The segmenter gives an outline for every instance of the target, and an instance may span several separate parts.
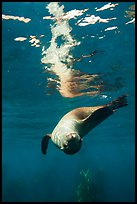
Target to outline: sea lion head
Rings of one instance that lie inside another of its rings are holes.
[[[63,145],[62,151],[64,151],[64,153],[69,154],[73,154],[77,153],[80,149],[81,148],[82,140],[80,136],[75,131],[74,133],[70,133],[66,135],[66,137],[65,141]]]

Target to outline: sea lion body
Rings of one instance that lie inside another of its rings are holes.
[[[100,106],[89,107],[85,107],[77,108],[69,112],[65,115],[62,118],[54,129],[52,133],[48,138],[52,138],[51,139],[56,146],[67,154],[73,154],[79,151],[81,147],[82,138],[90,131],[111,115],[119,108],[127,105],[126,95],[124,95],[107,104]],[[48,143],[43,143],[42,142],[42,150],[44,153],[44,146],[43,144],[45,144],[46,148]]]
[[[54,129],[52,133],[52,135],[51,139],[56,137],[57,136],[61,134],[59,133],[65,133],[65,134],[69,132],[77,132],[82,137],[89,131],[87,130],[83,130],[84,120],[85,120],[93,113],[102,106],[97,106],[99,107],[84,107],[75,109],[71,111],[64,115],[57,125]],[[92,126],[91,127],[92,129]]]

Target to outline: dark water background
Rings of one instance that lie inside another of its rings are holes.
[[[76,201],[76,189],[81,180],[80,171],[89,169],[94,177],[100,201],[124,201],[129,202],[135,200],[135,190],[134,186],[135,174],[135,134],[134,130],[135,124],[135,96],[134,92],[135,88],[134,84],[135,80],[134,76],[135,72],[134,56],[135,50],[135,28],[133,24],[124,25],[129,20],[124,17],[125,12],[132,3],[121,3],[112,11],[105,10],[99,13],[102,18],[113,17],[119,18],[115,22],[111,21],[107,24],[98,24],[81,27],[75,26],[75,21],[70,19],[70,24],[73,28],[72,33],[76,39],[82,41],[80,48],[76,48],[74,54],[76,58],[83,54],[87,54],[93,50],[100,49],[106,52],[102,55],[95,55],[90,64],[87,58],[76,64],[76,68],[89,73],[108,73],[108,82],[113,82],[117,86],[118,82],[115,78],[122,78],[124,85],[115,90],[103,93],[109,97],[105,98],[99,96],[93,97],[83,96],[69,99],[62,97],[57,91],[52,95],[46,95],[45,91],[46,83],[46,74],[43,73],[43,66],[40,62],[41,56],[41,48],[32,48],[28,42],[15,42],[14,38],[20,36],[39,35],[44,34],[43,45],[48,43],[51,37],[50,25],[51,21],[39,21],[44,16],[49,15],[48,10],[44,8],[49,3],[22,3],[6,2],[2,4],[2,10],[3,14],[28,17],[34,20],[27,24],[17,21],[7,20],[3,20],[2,25],[2,130],[2,200],[11,202],[22,201]],[[128,106],[119,110],[112,116],[102,123],[91,132],[84,139],[82,148],[80,152],[71,156],[67,155],[60,151],[51,143],[49,144],[47,157],[42,155],[40,149],[41,138],[47,133],[51,133],[53,129],[63,115],[74,108],[84,106],[91,106],[104,104],[123,94],[128,93]],[[66,10],[90,8],[88,12],[96,15],[94,8],[103,6],[105,3],[89,2],[69,3],[63,3]],[[115,26],[115,23],[121,32],[116,34],[112,31],[105,32],[106,37],[102,39],[91,38],[86,35],[96,35],[99,31],[111,26]],[[87,36],[83,40],[82,36]]]

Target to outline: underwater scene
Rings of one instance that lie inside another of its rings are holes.
[[[135,196],[135,2],[2,2],[2,9],[2,202],[135,202]]]

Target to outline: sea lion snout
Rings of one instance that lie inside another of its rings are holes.
[[[81,148],[82,140],[80,136],[78,135],[80,134],[74,133],[68,133],[70,134],[66,135],[66,141],[63,147],[64,148],[61,148],[64,153],[69,154],[73,154],[77,153],[80,149]]]

